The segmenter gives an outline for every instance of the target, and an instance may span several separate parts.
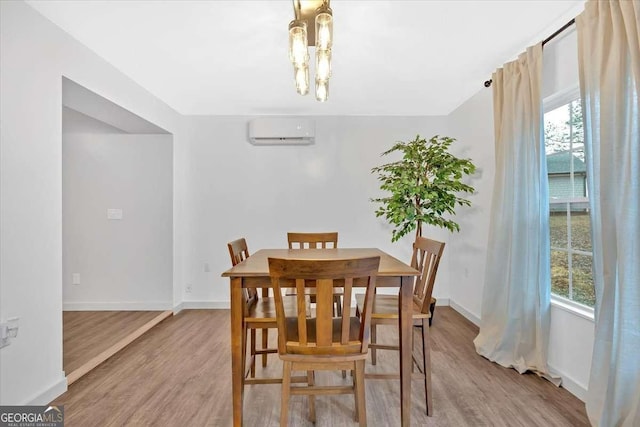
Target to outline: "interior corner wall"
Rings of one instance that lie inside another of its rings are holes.
[[[491,208],[495,167],[492,95],[491,89],[482,89],[448,116],[450,133],[457,141],[452,147],[457,156],[471,159],[477,167],[476,174],[467,181],[475,188],[475,193],[469,198],[472,206],[459,208],[456,218],[460,226],[460,232],[452,235],[449,250],[456,255],[448,259],[449,264],[451,288],[451,304],[471,320],[477,323],[480,318],[488,240],[489,218]]]
[[[182,189],[184,185],[181,165],[186,156],[180,115],[53,24],[22,1],[0,1],[0,61],[2,68],[0,75],[0,192],[0,318],[19,317],[19,333],[9,346],[0,349],[0,405],[46,404],[67,388],[62,366],[62,149],[61,137],[62,75],[67,77],[174,134],[174,197],[174,236],[180,234],[183,214]],[[180,282],[184,241],[174,238],[174,283]],[[182,291],[174,288],[174,303]]]
[[[172,293],[172,184],[172,135],[136,135],[85,133],[63,133],[63,310],[169,310],[173,308]],[[107,209],[121,209],[122,219],[108,219]],[[73,274],[79,275],[80,283],[74,283]]]
[[[495,168],[494,153],[494,139],[492,93],[492,89],[483,89],[448,116],[451,136],[458,138],[458,154],[471,158],[479,168],[479,174],[470,183],[476,187],[477,193],[471,198],[473,206],[462,209],[457,216],[461,226],[460,233],[452,235],[449,248],[456,256],[449,259],[451,306],[476,324],[480,324],[482,296],[484,286],[486,255],[489,236],[488,234]],[[548,359],[550,368],[563,379],[563,386],[583,400],[588,386],[594,333],[593,321],[552,303]]]
[[[186,305],[198,303],[210,307],[229,307],[229,281],[219,275],[231,267],[226,243],[241,237],[247,238],[249,249],[287,247],[286,232],[291,231],[338,231],[340,247],[379,247],[400,259],[410,261],[413,235],[409,235],[395,243],[391,243],[391,229],[382,218],[375,218],[376,206],[369,199],[381,195],[378,181],[370,168],[395,159],[379,156],[399,140],[409,140],[419,134],[424,137],[448,134],[446,117],[404,117],[324,116],[314,117],[316,128],[315,144],[306,146],[254,146],[249,143],[247,135],[248,123],[254,117],[188,116],[187,120],[191,147],[188,170],[190,217],[190,253],[186,279],[192,292],[184,295]],[[446,268],[441,268],[434,296],[448,299],[449,294]],[[436,229],[423,231],[436,239],[447,240],[451,233]]]

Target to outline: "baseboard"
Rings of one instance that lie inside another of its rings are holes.
[[[173,314],[176,315],[181,312],[184,308],[184,303],[179,303],[173,307]]]
[[[230,309],[230,301],[184,301],[174,308],[174,313],[177,307],[180,311],[186,309]]]
[[[63,311],[161,311],[172,310],[172,302],[155,301],[149,302],[63,302]]]
[[[142,335],[161,322],[168,317],[173,315],[173,311],[169,310],[161,313],[110,347],[75,370],[69,373],[66,378],[68,386],[70,385],[99,365],[134,341]]]
[[[553,367],[549,366],[550,373],[554,376],[562,378],[562,387],[579,399],[584,402],[587,395],[588,387],[574,380]],[[480,318],[471,313],[453,301],[450,301],[450,306],[464,317],[479,327],[480,322]]]
[[[579,383],[568,376],[562,373],[551,365],[549,366],[550,373],[554,376],[561,377],[562,381],[561,387],[564,388],[576,397],[585,403],[588,391],[588,386]]]
[[[32,399],[26,402],[25,405],[46,405],[67,391],[67,382],[64,371],[61,372],[61,377],[58,381],[36,396]]]
[[[461,306],[456,303],[454,302],[456,301],[451,300],[449,306],[459,313],[464,317],[475,325],[478,326],[480,325],[480,318],[465,309]]]
[[[448,298],[443,298],[435,297],[436,299],[436,306],[450,306],[450,299]]]

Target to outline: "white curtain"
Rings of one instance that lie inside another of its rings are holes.
[[[585,142],[591,210],[593,245],[594,281],[596,292],[595,320],[596,324],[595,338],[587,402],[587,413],[594,426],[640,426],[640,130],[640,110],[638,96],[640,85],[640,1],[591,1],[586,4],[585,11],[576,18],[578,37],[581,94],[585,127]]]
[[[541,92],[542,70],[542,45],[529,48],[515,61],[506,64],[492,75],[493,85],[496,167],[484,290],[481,313],[480,333],[474,341],[477,353],[505,367],[513,367],[519,372],[533,371],[548,378],[547,353],[550,316],[550,263],[547,176],[542,130],[542,109]]]

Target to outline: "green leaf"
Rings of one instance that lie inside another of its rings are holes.
[[[389,196],[369,199],[374,203],[380,204],[374,212],[377,218],[383,216],[394,227],[392,231],[392,242],[396,241],[417,228],[419,223],[429,224],[453,231],[459,231],[459,225],[448,216],[455,216],[456,207],[472,205],[470,201],[458,196],[459,193],[475,193],[475,188],[462,182],[465,177],[475,173],[476,168],[470,159],[459,159],[447,151],[456,139],[436,135],[427,140],[417,135],[415,139],[407,142],[398,141],[388,150],[383,152],[381,156],[397,153],[402,154],[402,159],[371,168],[371,172],[376,174],[382,191],[389,192]]]

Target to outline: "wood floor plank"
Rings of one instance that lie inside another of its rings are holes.
[[[120,341],[160,315],[163,311],[63,311],[63,368],[66,374],[69,375],[116,344]]]
[[[96,425],[96,420],[106,420],[104,425],[153,426],[229,426],[232,420],[229,321],[229,310],[189,310],[169,318],[71,386],[68,391],[51,404],[65,405],[66,426]],[[588,426],[584,404],[568,392],[532,374],[520,375],[512,369],[506,369],[490,362],[475,353],[472,340],[477,334],[477,328],[449,307],[438,307],[431,333],[432,345],[433,417],[426,417],[423,382],[417,379],[412,383],[412,426]],[[368,426],[400,426],[399,384],[397,380],[365,380]],[[279,426],[280,385],[254,385],[246,387],[244,403],[245,426]],[[341,396],[322,396],[316,399],[317,426],[354,426],[354,399]],[[303,396],[291,396],[289,425],[309,426],[307,399]],[[367,372],[391,372],[398,369],[397,352],[380,351],[376,367],[367,362]],[[257,375],[278,376],[281,372],[281,365],[276,355],[270,355],[267,368],[257,367]],[[328,373],[321,372],[316,375],[317,384],[346,384],[351,378],[342,379],[340,372]],[[397,336],[391,327],[379,327],[377,340],[392,342]]]

